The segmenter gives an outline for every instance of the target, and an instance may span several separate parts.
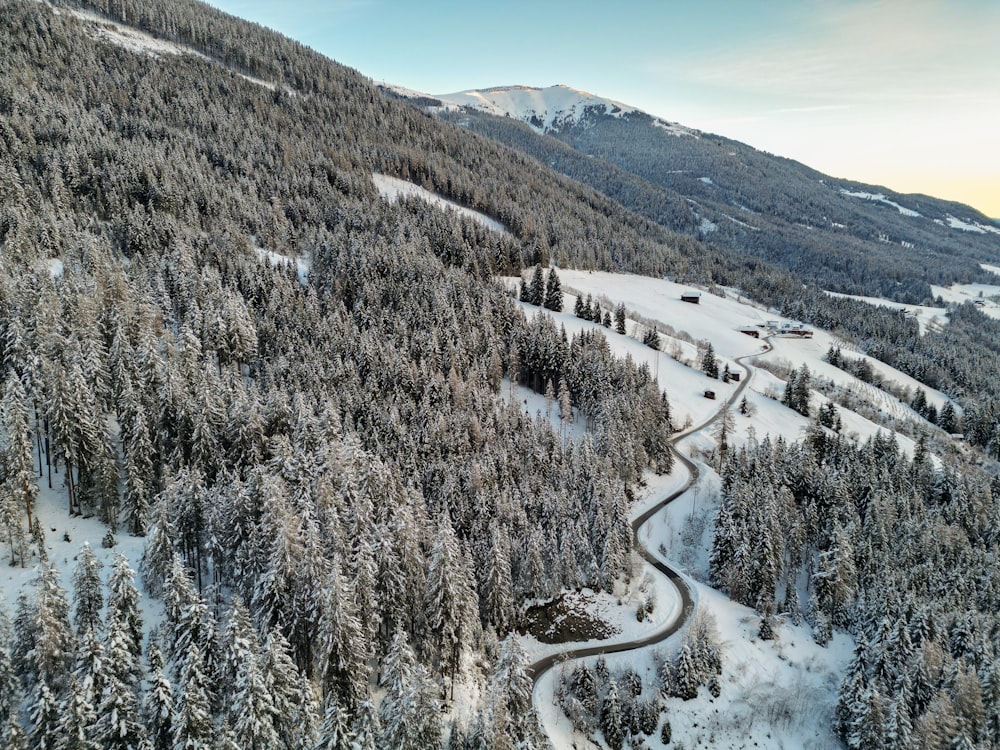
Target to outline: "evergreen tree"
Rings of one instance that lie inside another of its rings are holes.
[[[223,641],[226,653],[223,660],[224,674],[233,681],[226,683],[229,687],[229,698],[226,702],[229,714],[229,721],[236,744],[248,750],[264,750],[278,747],[280,740],[275,725],[275,706],[259,661],[259,644],[244,606],[238,599],[230,609],[229,620],[223,634]]]
[[[718,361],[715,354],[713,346],[711,342],[707,342],[704,349],[700,362],[700,367],[703,372],[710,377],[717,379],[719,376],[719,370]]]
[[[541,307],[546,298],[546,291],[545,278],[542,269],[540,265],[536,265],[527,289],[528,302],[533,305]]]
[[[466,560],[459,546],[450,523],[444,517],[431,552],[424,595],[424,609],[429,645],[442,672],[450,677],[453,689],[455,675],[458,669],[461,649],[473,632],[469,614],[478,610],[478,602]]]
[[[89,632],[100,632],[102,628],[101,611],[103,604],[102,580],[99,573],[103,565],[95,556],[89,544],[85,543],[79,554],[73,578],[74,621],[78,638],[82,638]]]
[[[174,750],[207,750],[211,748],[214,736],[211,707],[207,686],[207,678],[203,671],[204,663],[197,643],[191,642],[184,663],[184,671],[181,677],[182,690],[173,721],[174,726],[173,743]]]
[[[353,743],[354,737],[347,712],[337,703],[335,699],[331,696],[327,703],[322,724],[319,733],[319,738],[312,750],[353,750]]]
[[[61,707],[61,716],[55,746],[59,750],[97,750],[102,746],[93,739],[96,714],[93,706],[88,697],[84,688],[74,676],[70,678],[69,692]]]
[[[614,315],[616,332],[622,335],[626,335],[626,310],[625,305],[620,303],[620,304],[616,306]]]
[[[522,747],[538,742],[539,734],[537,718],[531,700],[532,682],[525,672],[527,657],[517,638],[512,633],[504,639],[499,659],[493,673],[489,701],[491,718],[490,723],[494,747]]]
[[[34,507],[38,492],[33,462],[31,433],[27,397],[19,379],[10,372],[7,378],[0,415],[3,432],[3,450],[0,454],[5,471],[0,492],[0,519],[6,536],[11,542],[12,563],[16,558],[23,567],[25,561],[24,556],[23,535],[20,525],[19,510],[23,510],[26,516],[26,528],[32,528]]]
[[[32,728],[28,738],[30,747],[34,750],[48,750],[55,747],[61,720],[61,712],[57,697],[53,693],[45,682],[41,681],[36,686],[36,691],[28,710]]]
[[[324,701],[329,701],[331,695],[348,710],[354,709],[365,699],[367,692],[368,671],[366,661],[369,645],[364,642],[361,625],[355,612],[353,591],[340,572],[339,567],[335,562],[322,592],[321,617],[319,628],[318,670],[323,688]]]
[[[149,647],[148,672],[150,676],[150,685],[143,698],[142,716],[147,732],[149,744],[153,750],[172,750],[174,705],[172,685],[164,673],[162,656],[157,645],[152,641]]]
[[[614,680],[610,681],[601,709],[600,726],[606,742],[612,750],[621,750],[626,734],[626,728],[622,711],[622,707],[617,684]]]
[[[661,346],[661,339],[658,331],[654,328],[647,328],[643,336],[642,343],[647,346],[653,349],[659,350]]]
[[[550,268],[548,275],[543,302],[543,306],[548,309],[557,312],[562,312],[564,304],[563,293],[561,289],[561,284],[557,274],[555,268]]]

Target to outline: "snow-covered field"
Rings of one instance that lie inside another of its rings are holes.
[[[980,223],[973,220],[963,220],[949,214],[946,218],[947,225],[954,229],[981,234],[991,233],[994,234],[1000,234],[1000,229],[995,226]],[[936,223],[943,224],[944,222],[936,219]]]
[[[697,305],[680,301],[680,293],[693,290],[690,286],[653,278],[628,275],[559,269],[559,273],[564,287],[607,298],[614,303],[623,302],[629,310],[688,334],[696,340],[709,340],[720,357],[733,358],[761,350],[762,342],[739,332],[741,326],[762,324],[767,321],[794,322],[779,315],[771,313],[728,290],[725,298],[703,292]],[[856,377],[822,360],[831,346],[844,347],[844,342],[826,331],[814,329],[814,336],[810,339],[774,337],[769,340],[774,349],[771,361],[784,360],[794,368],[806,364],[813,373],[844,387],[856,389],[877,408],[890,408],[894,415],[912,414],[909,408],[885,392],[870,393]],[[944,394],[929,388],[913,378],[877,360],[856,352],[850,352],[850,356],[867,360],[882,379],[910,389],[924,388],[929,402],[939,409],[949,400]],[[675,394],[667,386],[673,402],[684,397],[682,392]],[[669,352],[670,344],[663,346]]]
[[[411,182],[398,178],[377,173],[373,173],[372,177],[379,194],[390,201],[396,201],[412,197],[417,197],[445,210],[453,210],[495,231],[507,233],[507,229],[503,224],[484,214],[458,204]]]
[[[993,318],[1000,319],[1000,285],[994,285],[977,283],[956,285],[949,287],[931,286],[932,293],[948,302],[960,304],[972,301],[986,315]],[[982,266],[987,270],[992,271],[992,267]]]

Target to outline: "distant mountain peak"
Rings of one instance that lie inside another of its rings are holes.
[[[499,86],[463,91],[450,94],[436,95],[438,99],[450,105],[473,108],[497,116],[509,117],[523,121],[540,133],[550,133],[580,124],[589,116],[606,116],[621,117],[635,113],[651,118],[654,125],[668,129],[678,134],[695,135],[695,132],[650,116],[635,107],[615,100],[609,99],[563,84],[557,84],[549,87],[537,87],[522,85]]]

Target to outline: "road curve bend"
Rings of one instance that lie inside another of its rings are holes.
[[[703,422],[673,436],[670,440],[670,448],[677,460],[688,469],[689,476],[684,485],[652,505],[631,523],[634,546],[649,566],[668,579],[678,591],[682,605],[680,614],[664,624],[657,630],[641,638],[611,643],[603,643],[578,647],[572,646],[539,659],[526,668],[526,672],[531,679],[534,687],[543,675],[556,664],[572,659],[604,654],[620,653],[656,644],[668,638],[684,626],[694,612],[694,602],[690,587],[678,571],[664,563],[650,552],[639,540],[639,530],[654,515],[687,492],[699,478],[700,471],[694,461],[679,451],[677,446],[680,441],[709,427],[719,420],[727,410],[733,406],[748,386],[754,372],[753,368],[743,361],[772,351],[772,347],[767,344],[764,350],[736,358],[735,362],[744,370],[744,376],[735,391],[712,416]]]

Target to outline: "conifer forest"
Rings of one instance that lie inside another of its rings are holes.
[[[810,370],[793,368],[774,405],[810,423],[800,442],[761,436],[712,454],[721,483],[711,527],[709,583],[761,617],[761,639],[783,620],[806,623],[820,648],[838,631],[854,638],[854,655],[840,687],[832,733],[850,749],[1000,748],[1000,591],[994,572],[1000,522],[1000,323],[970,303],[952,306],[947,330],[926,332],[900,312],[826,294],[780,256],[702,241],[656,208],[652,193],[627,200],[594,179],[553,171],[526,150],[383,93],[369,79],[273,32],[189,0],[0,0],[0,561],[29,583],[0,600],[0,746],[15,749],[506,750],[552,747],[533,699],[532,659],[522,644],[527,609],[580,589],[615,596],[640,578],[634,503],[652,477],[678,476],[676,389],[648,364],[608,343],[631,335],[666,362],[671,331],[639,318],[624,301],[573,293],[560,278],[563,267],[667,277],[713,291],[732,287],[769,309],[835,333],[846,346],[826,355],[829,364],[888,391],[855,351],[877,359],[950,399],[939,415],[923,391],[901,394],[939,439],[962,432],[965,454],[951,462],[932,457],[923,439],[910,455],[888,433],[859,444],[842,433],[836,407],[810,401]],[[673,747],[666,700],[719,694],[726,647],[710,617],[699,611],[651,677],[598,662],[570,662],[551,702],[597,748]],[[502,223],[503,232],[416,198],[381,199],[371,175],[398,177]],[[741,368],[698,341],[697,377],[719,383]],[[108,42],[122,25],[183,51],[149,51]],[[70,538],[65,518],[101,524],[98,538]],[[864,267],[878,288],[890,262],[878,258]],[[902,278],[914,295],[926,286],[908,266]],[[530,394],[553,406],[551,415],[523,405]]]

